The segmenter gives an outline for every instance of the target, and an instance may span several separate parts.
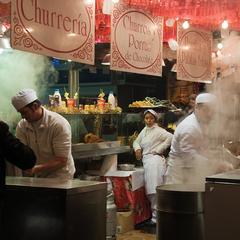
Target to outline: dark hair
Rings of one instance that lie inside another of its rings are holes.
[[[26,107],[27,107],[31,108],[35,102],[39,108],[41,105],[41,101],[37,99],[35,100],[32,102],[26,105]]]

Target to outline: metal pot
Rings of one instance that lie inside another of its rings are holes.
[[[119,170],[126,171],[130,171],[134,170],[135,165],[133,164],[119,164],[118,167]]]

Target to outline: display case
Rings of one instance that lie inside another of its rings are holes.
[[[91,175],[104,176],[107,172],[117,170],[117,164],[122,163],[135,163],[135,165],[141,165],[141,162],[137,161],[131,147],[133,134],[141,131],[144,126],[142,118],[142,113],[127,113],[111,114],[107,113],[103,114],[84,114],[77,113],[73,114],[60,114],[63,116],[69,121],[72,129],[72,153],[76,168],[75,177],[82,179],[82,176]],[[85,143],[84,135],[91,133],[98,136],[98,141],[86,144]]]
[[[72,140],[73,144],[84,142],[84,136],[88,133],[92,133],[96,135],[104,141],[120,141],[122,145],[130,145],[128,140],[130,136],[134,134],[135,131],[140,132],[144,126],[142,114],[141,111],[137,113],[125,113],[111,114],[107,113],[103,114],[82,114],[78,113],[74,114],[60,114],[68,120],[72,128]]]

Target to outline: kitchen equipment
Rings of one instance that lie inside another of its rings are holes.
[[[80,180],[95,181],[100,181],[100,179],[101,181],[100,176],[91,175],[85,174],[83,174],[79,176]]]
[[[77,179],[65,181],[60,179],[46,178],[9,177],[8,177],[7,176],[6,183],[4,213],[5,229],[8,240],[62,240],[71,240],[75,239],[92,240],[106,240],[106,204],[107,184],[102,182],[84,181]]]
[[[206,185],[205,199],[204,208],[205,230],[206,236],[206,240],[239,240],[240,231],[239,228],[239,222],[240,210],[239,206],[240,200],[240,169],[235,170],[207,177],[205,187]]]
[[[118,164],[118,169],[124,171],[133,171],[135,166],[134,164]]]
[[[190,184],[171,184],[167,185],[162,185],[157,187],[157,240],[177,240],[181,239],[188,240],[204,240],[204,230],[203,207],[204,185]]]

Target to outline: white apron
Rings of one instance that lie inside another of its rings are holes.
[[[165,179],[164,183],[167,184],[201,184],[205,182],[205,178],[206,176],[214,174],[213,168],[211,166],[209,162],[209,161],[201,159],[198,160],[196,159],[189,162],[182,159],[170,159],[168,163],[167,170],[166,169]],[[181,164],[178,163],[180,162]]]
[[[144,173],[145,185],[146,194],[155,194],[156,192],[156,187],[162,184],[163,184],[163,177],[165,173],[166,169],[166,162],[164,158],[158,155],[149,154],[145,154],[147,155],[144,155],[142,160],[144,169]]]

